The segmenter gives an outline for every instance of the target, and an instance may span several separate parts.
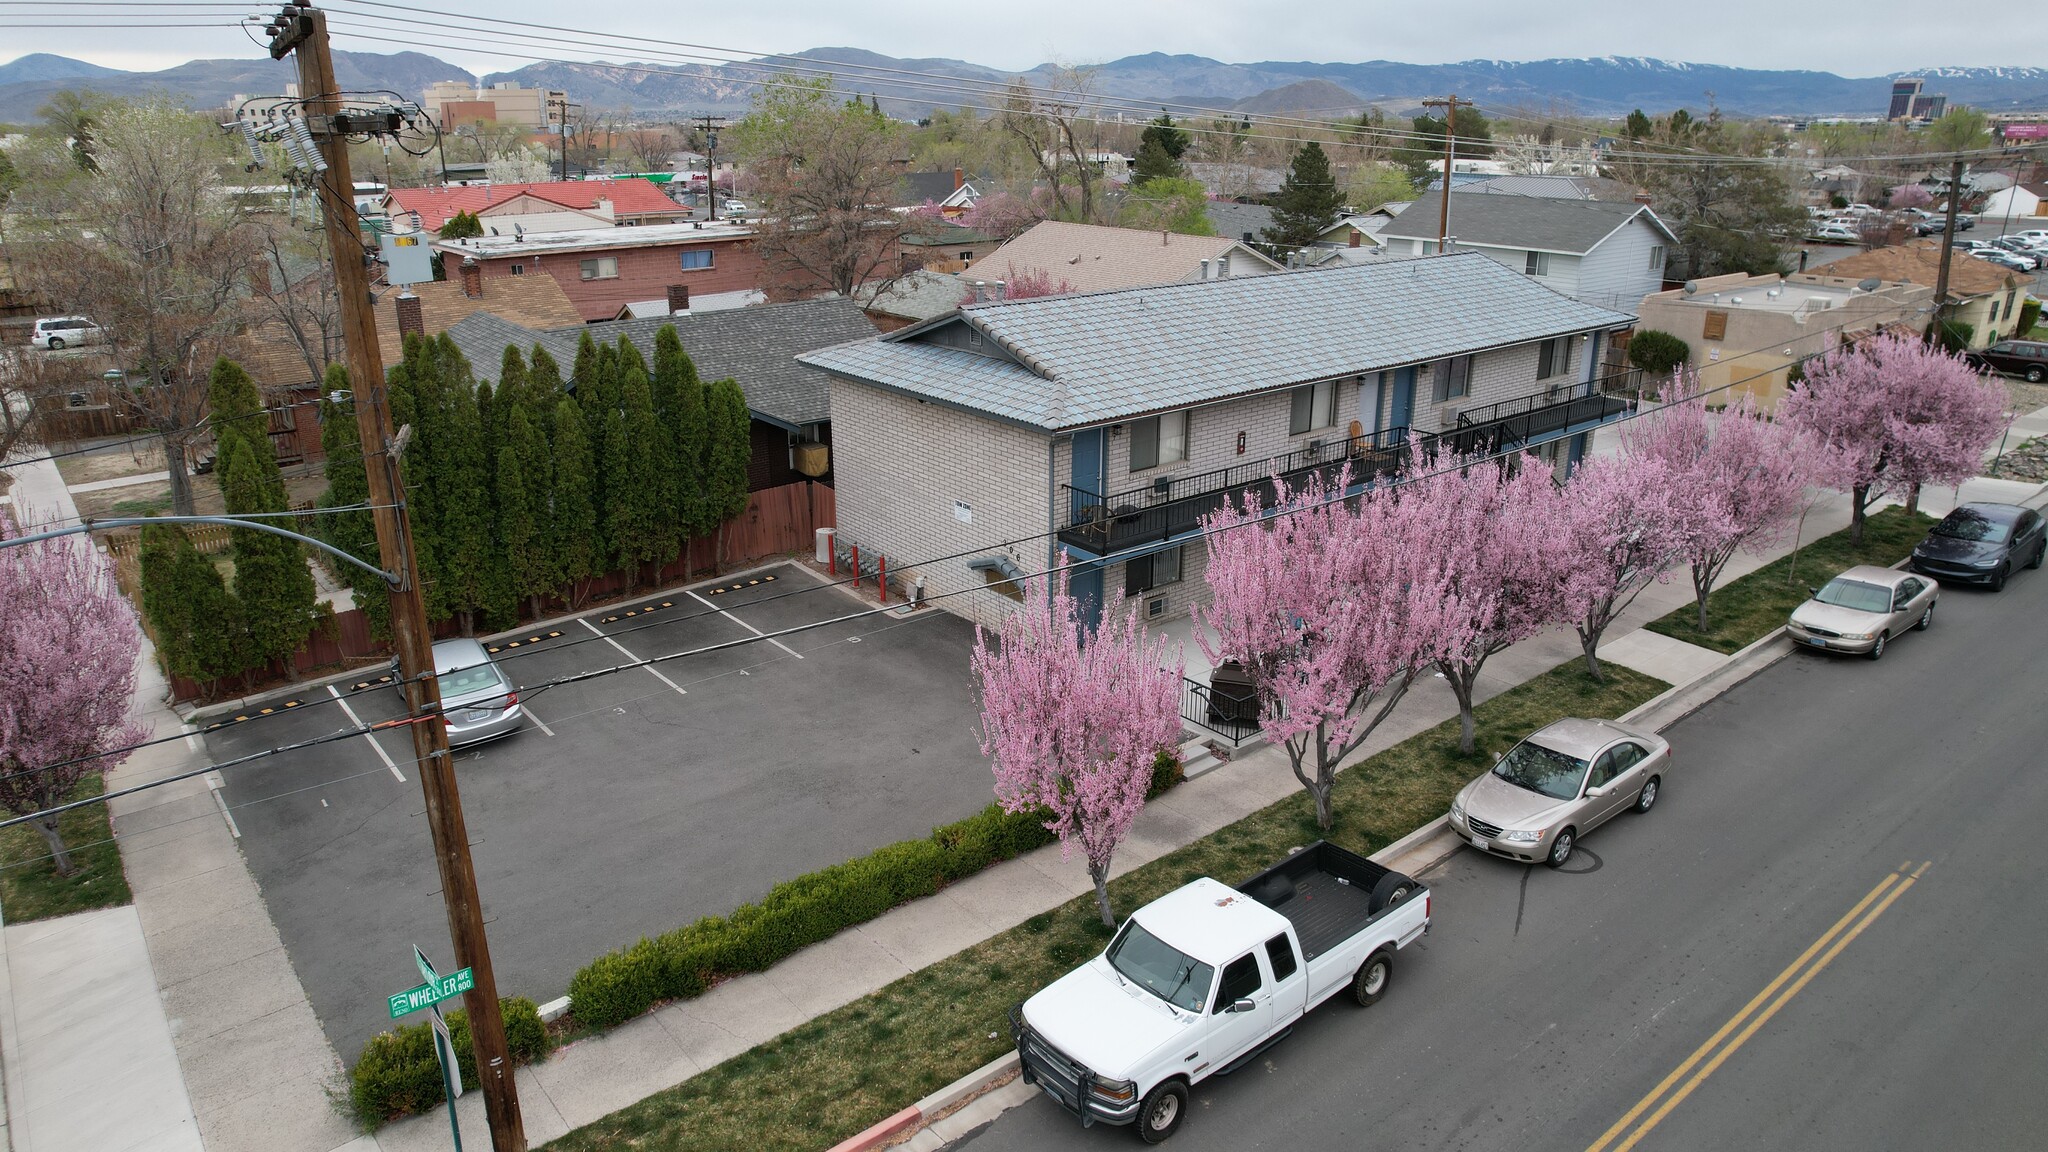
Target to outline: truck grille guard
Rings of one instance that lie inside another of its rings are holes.
[[[1021,1000],[1009,1010],[1010,1031],[1019,1056],[1021,1078],[1028,1084],[1043,1084],[1062,1105],[1079,1116],[1085,1128],[1104,1118],[1091,1107],[1093,1100],[1092,1090],[1099,1078],[1087,1067],[1074,1060],[1035,1034],[1024,1020]]]

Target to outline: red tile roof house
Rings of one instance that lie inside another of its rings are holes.
[[[759,299],[755,293],[764,278],[763,263],[752,247],[752,229],[743,224],[719,221],[502,235],[434,242],[446,262],[475,258],[486,278],[545,274],[556,280],[586,323],[616,319],[630,305],[655,299],[669,300],[672,310],[732,308]]]
[[[489,230],[496,219],[502,233],[511,235],[514,220],[527,232],[574,228],[663,224],[687,220],[690,213],[649,180],[637,178],[532,183],[475,184],[389,190],[382,204],[396,231],[437,231],[457,212],[475,212]]]

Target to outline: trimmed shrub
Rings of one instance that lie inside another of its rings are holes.
[[[432,1038],[432,1026],[423,1022],[375,1035],[350,1072],[350,1103],[358,1119],[371,1129],[390,1119],[425,1111],[444,1102],[444,1088]],[[520,996],[500,1000],[510,1052],[516,1064],[530,1063],[545,1057],[552,1045],[533,1001]],[[466,1090],[480,1085],[465,1011],[457,1010],[445,1014]]]
[[[1147,800],[1157,797],[1185,780],[1184,767],[1179,757],[1177,749],[1162,748],[1156,756],[1153,768],[1153,777],[1147,793]]]
[[[1938,329],[1931,324],[1927,339],[1937,344],[1946,352],[1957,354],[1967,351],[1974,336],[1974,325],[1951,320],[1939,322]]]
[[[2016,336],[2026,339],[2036,326],[2039,320],[2042,308],[2042,301],[2029,297],[2021,302],[2018,324],[2014,331]]]
[[[1633,334],[1627,345],[1627,358],[1631,365],[1654,375],[1666,375],[1685,363],[1690,356],[1690,348],[1684,340],[1670,333],[1654,329],[1642,329]]]

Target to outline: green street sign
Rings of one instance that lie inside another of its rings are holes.
[[[389,1015],[394,1020],[471,990],[474,986],[473,969],[467,967],[388,998]]]

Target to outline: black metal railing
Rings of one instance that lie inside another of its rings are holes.
[[[1461,412],[1452,434],[1454,450],[1460,454],[1508,452],[1570,427],[1602,422],[1632,410],[1635,403],[1633,396],[1608,392],[1604,380],[1594,380]]]
[[[1240,693],[1208,684],[1204,684],[1184,676],[1181,703],[1181,717],[1186,722],[1237,744],[1259,731],[1259,703],[1255,694],[1248,692]]]

